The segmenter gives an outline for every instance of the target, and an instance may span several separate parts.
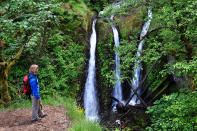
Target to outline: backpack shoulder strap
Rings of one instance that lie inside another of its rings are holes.
[[[30,79],[36,79],[36,77],[32,76],[31,78],[29,74],[28,76],[28,81],[30,84]],[[37,84],[37,81],[36,82]]]
[[[33,78],[35,79],[37,78],[32,76],[31,78],[30,75],[28,75],[28,78],[29,80]]]

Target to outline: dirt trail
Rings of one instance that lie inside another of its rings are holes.
[[[71,122],[69,119],[65,114],[65,108],[59,106],[59,107],[45,105],[43,108],[44,112],[48,115],[46,117],[42,118],[42,120],[41,121],[33,122],[31,120],[31,109],[18,109],[11,111],[0,111],[0,131],[63,131],[67,130],[71,123]]]

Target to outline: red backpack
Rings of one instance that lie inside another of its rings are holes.
[[[23,86],[24,94],[28,96],[30,96],[32,92],[31,87],[29,81],[29,80],[33,77],[29,78],[31,77],[29,75],[25,75],[27,76],[24,76],[23,82]]]

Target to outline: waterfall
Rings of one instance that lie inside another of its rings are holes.
[[[116,50],[115,53],[115,73],[116,81],[115,88],[113,90],[113,97],[114,97],[120,101],[122,101],[122,88],[120,80],[120,62],[119,51]],[[113,32],[114,38],[114,42],[117,49],[119,46],[119,36],[118,31],[114,25],[113,24],[111,25]],[[116,108],[117,102],[115,101],[113,101],[112,105],[113,109],[111,109],[115,112],[117,110]],[[111,18],[112,21],[114,16],[114,15],[112,15]]]
[[[85,87],[84,100],[84,105],[86,118],[92,121],[97,121],[99,120],[98,113],[98,107],[97,94],[95,86],[96,81],[95,76],[95,59],[96,41],[96,32],[95,27],[97,20],[98,19],[94,19],[93,21],[92,28],[92,33],[90,39],[90,55],[88,71],[88,75],[86,81]]]
[[[142,77],[141,71],[142,65],[140,61],[138,61],[135,63],[135,67],[137,66],[136,70],[135,68],[134,71],[134,75],[132,81],[132,86],[134,89],[138,88],[139,85]],[[150,8],[148,8],[148,16],[149,20],[145,22],[145,24],[143,26],[142,31],[140,35],[140,39],[142,39],[147,33],[151,22],[152,16],[152,12]],[[139,101],[137,97],[135,94],[129,103],[131,105],[140,104],[140,99]],[[143,46],[144,40],[142,40],[139,45],[138,47],[137,56],[141,56],[140,51],[142,50]],[[140,94],[140,90],[138,90],[137,93]],[[133,90],[131,93],[132,96],[133,92]]]

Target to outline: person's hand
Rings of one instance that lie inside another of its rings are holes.
[[[41,100],[41,98],[39,98],[38,101],[39,103]]]

